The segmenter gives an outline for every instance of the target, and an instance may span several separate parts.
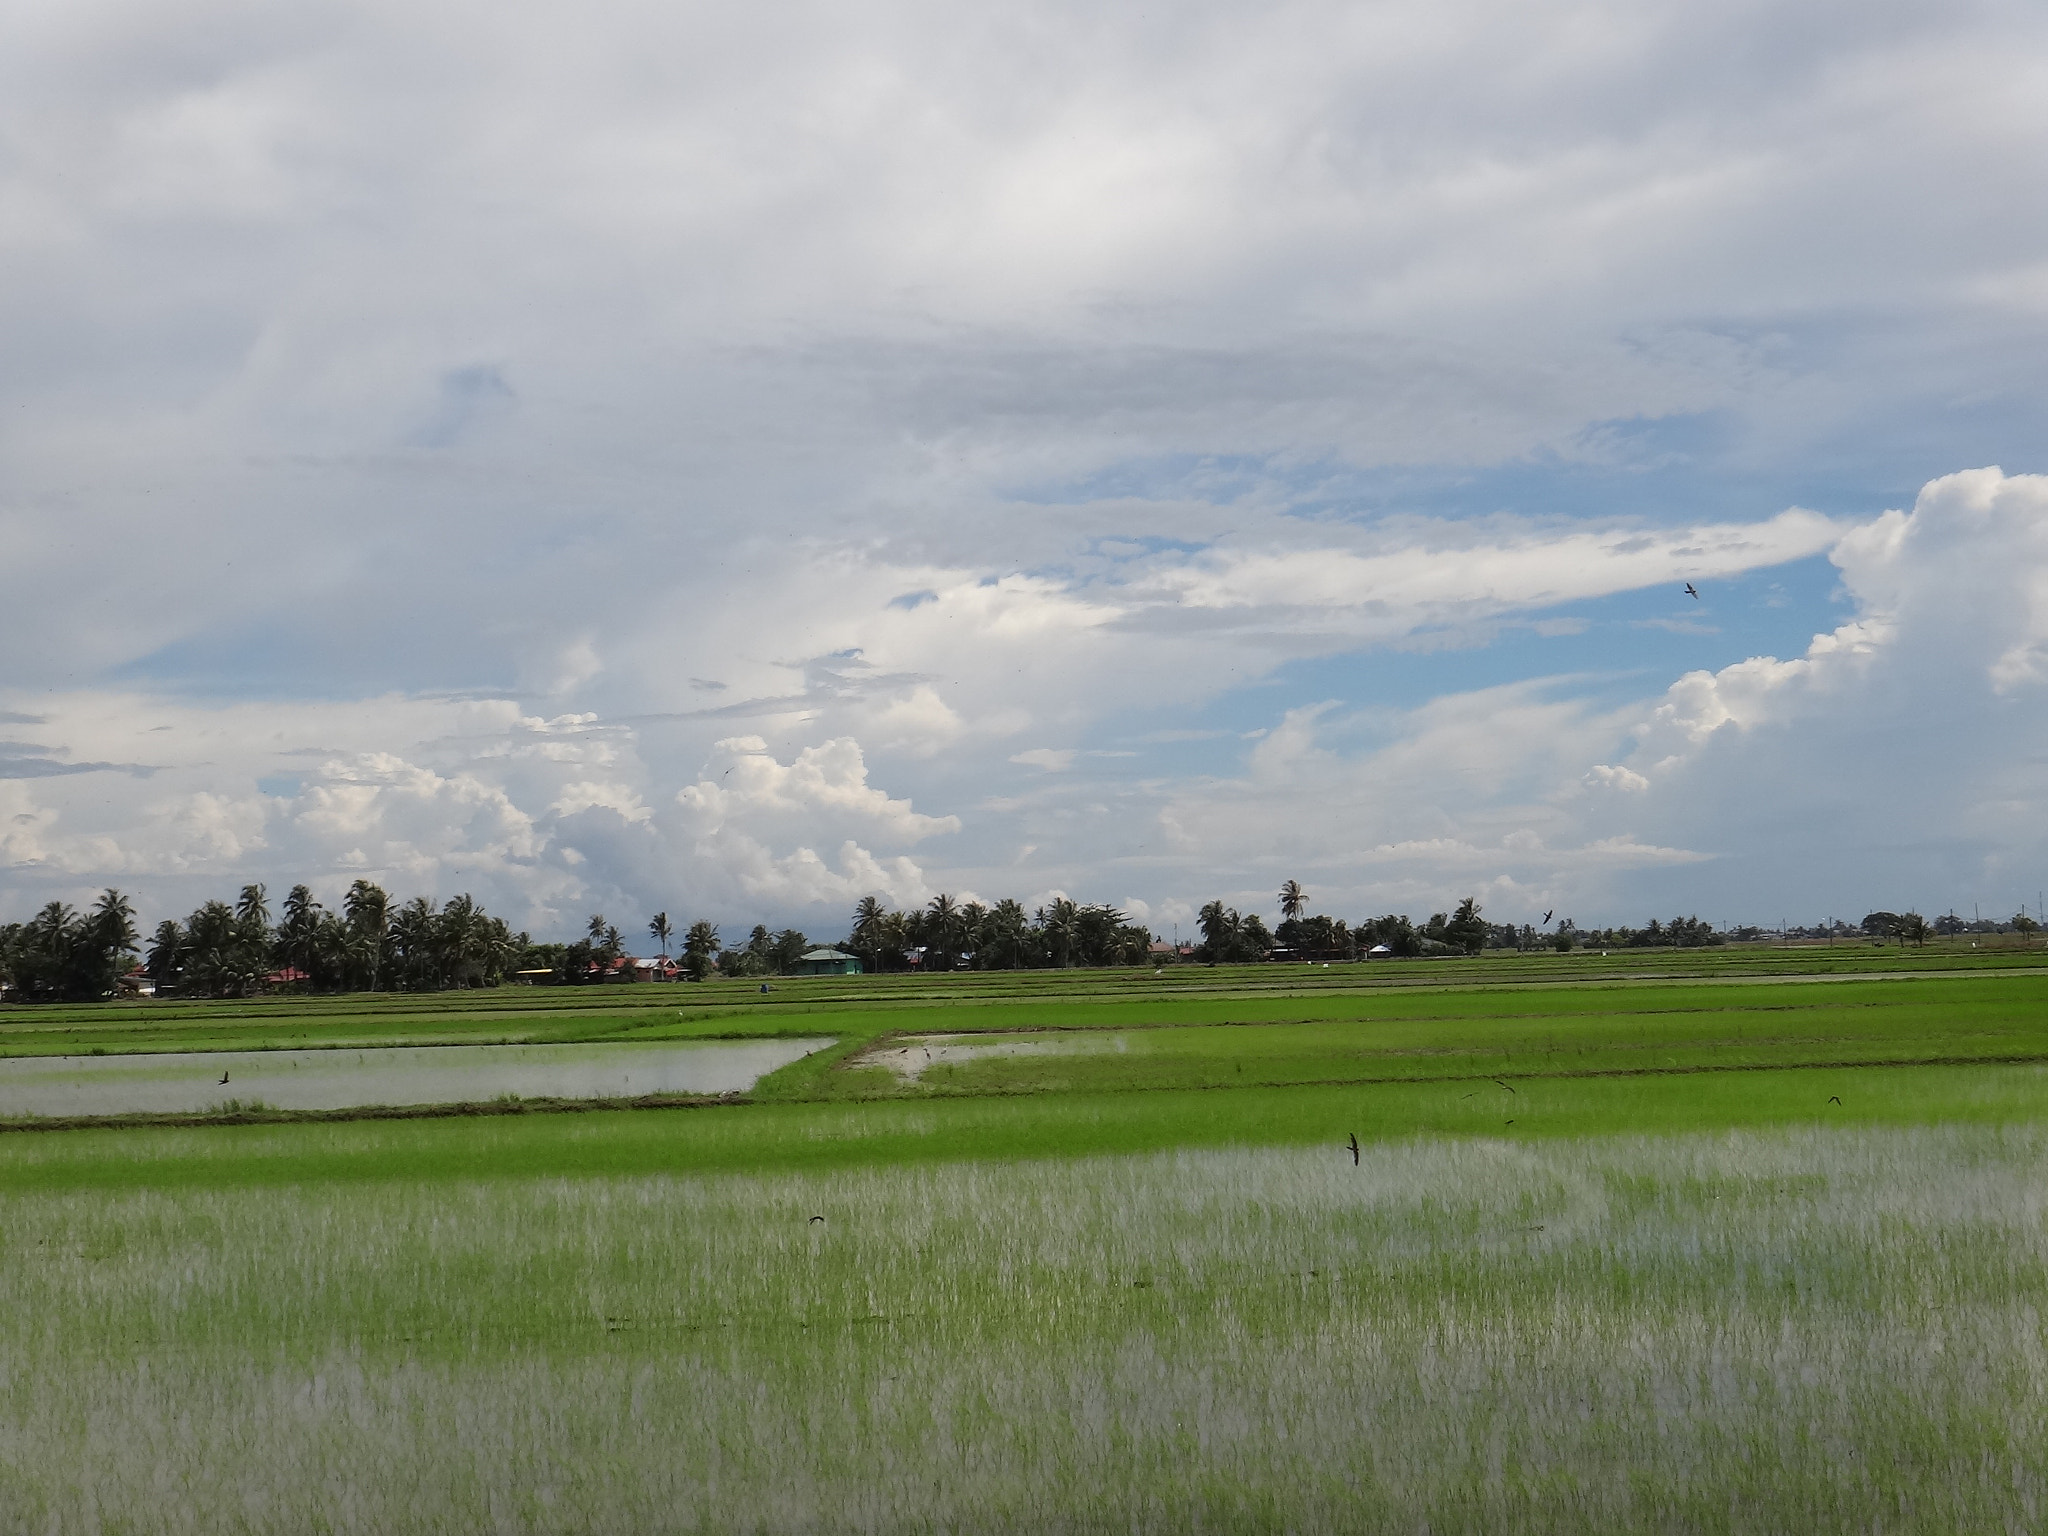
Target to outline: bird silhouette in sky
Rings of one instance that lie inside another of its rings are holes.
[[[1548,925],[1554,916],[1554,909],[1546,911],[1542,920],[1544,925]]]
[[[229,1074],[225,1069],[219,1081],[219,1085],[226,1085],[229,1081]]]
[[[1694,585],[1690,582],[1686,582],[1684,589],[1685,593],[1698,601],[1700,595]]]
[[[1350,1134],[1348,1148],[1353,1158],[1354,1166],[1359,1166],[1361,1150],[1354,1131]]]

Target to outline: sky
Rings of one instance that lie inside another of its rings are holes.
[[[1110,901],[1169,936],[1212,897],[1269,916],[1287,878],[1332,916],[1436,912],[1472,895],[1494,921],[1801,923],[1883,909],[2011,916],[2048,878],[2048,10],[2024,3],[1196,0],[1188,4],[463,3],[7,0],[0,62],[0,921],[119,886],[150,923],[250,882],[475,898],[541,939],[655,913],[840,935],[860,897]]]

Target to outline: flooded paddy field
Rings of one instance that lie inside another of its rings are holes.
[[[372,1180],[62,1191],[8,1187],[10,1161],[74,1140],[454,1135],[457,1121],[21,1136],[0,1145],[1,1524],[10,1529],[201,1531],[699,1530],[703,1531],[2028,1530],[2048,1504],[2048,1235],[2038,1171],[2048,1156],[2042,1125],[1812,1128],[1548,1140],[1422,1137],[1366,1145],[1357,1163],[1342,1145],[759,1172]],[[681,1131],[760,1110],[612,1117]],[[509,1128],[586,1136],[586,1118],[521,1117]]]
[[[2048,1498],[2048,1007],[2048,973],[1664,976],[1542,969],[1473,964],[1363,973],[874,978],[525,1001],[510,993],[425,1003],[279,998],[240,1004],[0,1011],[0,1116],[204,1112],[237,1100],[292,1107],[727,1094],[672,1114],[614,1104],[587,1112],[102,1125],[0,1138],[0,1530],[256,1531],[603,1530],[892,1531],[2038,1529]]]
[[[1531,1080],[1639,1073],[1725,1074],[1790,1067],[2048,1062],[2048,971],[2015,975],[1762,982],[1738,987],[1687,981],[1637,982],[1602,987],[1485,985],[1425,993],[1286,996],[1214,1001],[1093,1002],[1062,1011],[1042,1005],[981,1004],[936,1014],[955,1026],[944,1033],[928,1028],[937,1011],[866,1014],[854,1026],[897,1025],[862,1044],[821,1087],[840,1094],[993,1094],[1134,1091],[1460,1079],[1482,1097]]]
[[[759,1040],[193,1052],[87,1056],[45,1056],[0,1059],[0,1119],[77,1118],[139,1114],[198,1114],[237,1106],[306,1111],[487,1102],[500,1098],[625,1099],[661,1095],[714,1095],[748,1090],[764,1075],[834,1043],[826,1037]]]

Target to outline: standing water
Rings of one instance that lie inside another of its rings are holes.
[[[674,1094],[714,1094],[748,1089],[763,1075],[834,1043],[828,1038],[645,1044],[499,1045],[0,1058],[0,1119],[206,1112],[236,1102],[291,1111],[484,1102],[504,1097],[602,1099]]]

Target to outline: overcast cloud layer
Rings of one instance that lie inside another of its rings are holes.
[[[0,73],[0,918],[117,883],[154,919],[250,880],[476,897],[543,937],[656,910],[838,933],[859,896],[1115,900],[1163,930],[1213,895],[1265,910],[1285,877],[1339,915],[1435,910],[1474,893],[1494,918],[1810,920],[1883,906],[2009,914],[2043,883],[2048,718],[2048,202],[2048,14],[2030,5],[1219,4],[1184,6],[133,4],[5,4]]]

